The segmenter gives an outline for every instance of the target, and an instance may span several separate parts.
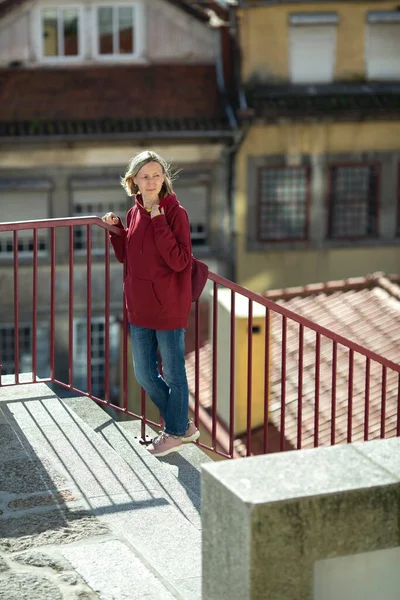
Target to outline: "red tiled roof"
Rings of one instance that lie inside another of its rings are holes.
[[[400,279],[378,275],[294,289],[268,292],[265,296],[292,311],[398,364],[400,353],[400,288],[396,281]],[[292,446],[297,447],[298,425],[298,393],[299,325],[287,319],[286,397],[285,410],[285,438]],[[316,333],[304,328],[304,343],[302,410],[303,415],[301,432],[302,448],[314,446]],[[329,445],[331,441],[333,342],[321,336],[319,391],[319,445]],[[338,344],[337,353],[335,443],[346,442],[348,435],[349,350]],[[351,434],[352,441],[364,440],[366,358],[354,352],[352,429]],[[280,428],[281,416],[280,394],[281,390],[281,318],[272,318],[272,358],[270,420],[275,426]],[[368,438],[372,439],[380,436],[382,395],[382,367],[371,360]],[[387,381],[385,432],[386,437],[395,435],[397,407],[398,374],[387,370]]]
[[[20,70],[8,69],[0,70],[0,88],[1,122],[33,121],[119,119],[163,119],[180,121],[184,119],[224,119],[221,102],[217,85],[214,65],[163,64],[157,65],[101,66],[97,67],[25,69]]]
[[[280,305],[398,364],[400,353],[400,292],[400,277],[377,275],[292,289],[270,291],[264,295]],[[296,448],[298,440],[298,397],[299,325],[287,319],[285,430],[286,449]],[[316,333],[304,328],[301,447],[306,448],[314,447]],[[279,433],[281,426],[282,317],[275,313],[271,319],[271,365],[270,416],[268,452],[279,450]],[[331,445],[332,387],[332,367],[333,363],[332,342],[321,337],[319,391],[319,432],[318,445]],[[346,442],[348,433],[349,351],[338,344],[337,355],[335,443]],[[352,441],[364,440],[365,404],[365,378],[366,358],[354,353],[352,429]],[[382,367],[371,361],[370,378],[370,394],[368,439],[380,438],[382,393]],[[212,405],[212,345],[203,331],[200,352],[200,399],[202,406],[210,412]],[[386,437],[395,435],[397,408],[398,374],[387,369],[387,378],[385,433]],[[251,453],[256,454],[263,453],[264,432],[262,427],[252,431]],[[190,392],[194,395],[194,352],[187,352],[187,368]],[[236,442],[236,449],[242,454],[246,453],[246,436],[242,435]]]

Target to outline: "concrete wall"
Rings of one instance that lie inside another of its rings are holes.
[[[236,279],[238,283],[258,292],[278,288],[364,275],[376,271],[397,272],[400,261],[400,240],[396,235],[398,212],[398,166],[400,162],[400,122],[372,122],[368,123],[304,123],[281,125],[253,125],[239,152],[236,183]],[[256,240],[257,166],[308,164],[311,168],[310,238],[307,242],[292,243],[261,243]],[[344,161],[352,162],[369,161],[379,161],[382,167],[379,198],[379,239],[353,242],[326,239],[327,217],[327,168],[329,164]]]
[[[240,39],[242,47],[243,59],[242,73],[244,82],[256,76],[264,81],[283,82],[287,81],[289,77],[289,17],[290,13],[325,12],[337,13],[339,21],[337,29],[335,80],[343,80],[356,81],[365,77],[365,34],[366,12],[377,10],[396,10],[394,3],[386,2],[379,2],[379,8],[375,2],[348,2],[344,3],[334,2],[319,2],[317,6],[312,3],[290,4],[263,6],[261,2],[258,8],[254,3],[250,9],[243,9],[239,11],[240,26]]]
[[[210,464],[202,467],[203,600],[219,600],[224,597],[233,600],[371,600],[397,600],[400,587],[399,557],[400,545],[399,507],[400,503],[400,438],[254,457]]]

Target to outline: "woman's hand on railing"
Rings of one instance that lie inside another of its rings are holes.
[[[119,220],[119,219],[114,213],[110,212],[108,212],[102,217],[102,221],[107,224],[110,225],[114,225],[118,224]]]

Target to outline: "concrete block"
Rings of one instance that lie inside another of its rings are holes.
[[[400,439],[361,444],[292,452],[207,464],[202,469],[203,581],[203,600],[215,600],[226,596],[233,600],[312,600],[314,564],[322,559],[352,555],[400,546],[399,508],[400,504],[400,479],[394,457],[400,455]]]

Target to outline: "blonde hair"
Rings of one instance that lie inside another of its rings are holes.
[[[132,158],[124,177],[121,179],[121,183],[129,197],[137,194],[139,190],[138,186],[134,183],[133,179],[144,165],[151,162],[156,162],[162,167],[163,173],[165,178],[160,193],[160,197],[163,198],[173,193],[172,183],[176,177],[177,173],[172,173],[170,164],[154,151],[146,150]]]

